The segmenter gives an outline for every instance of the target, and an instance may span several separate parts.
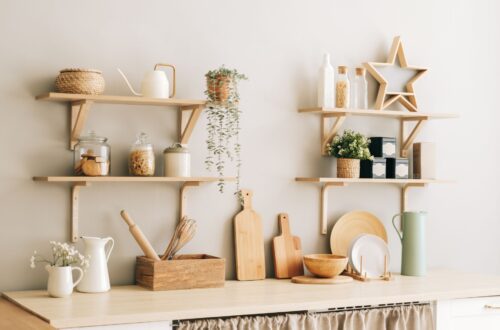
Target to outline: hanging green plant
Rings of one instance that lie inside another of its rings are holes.
[[[208,100],[206,111],[208,120],[207,125],[208,136],[206,141],[208,152],[205,162],[206,166],[209,171],[215,170],[218,174],[219,180],[218,184],[219,190],[222,194],[225,185],[224,176],[227,160],[235,163],[236,167],[236,184],[237,188],[236,193],[239,193],[240,174],[241,162],[241,146],[239,141],[240,123],[240,118],[241,112],[239,109],[238,81],[248,79],[245,75],[239,73],[234,69],[228,69],[222,66],[220,68],[207,72],[205,76],[206,77],[207,87],[205,94]]]

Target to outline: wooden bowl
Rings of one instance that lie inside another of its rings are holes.
[[[303,259],[306,267],[310,272],[316,276],[324,278],[329,278],[334,277],[340,274],[347,267],[348,258],[344,256],[341,256],[329,254],[312,254],[310,255],[305,255]]]

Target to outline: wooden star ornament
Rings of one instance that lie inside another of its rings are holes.
[[[363,63],[370,74],[376,79],[379,84],[379,88],[375,104],[375,109],[380,110],[385,109],[395,102],[398,102],[411,112],[417,112],[418,110],[416,98],[414,91],[413,85],[420,77],[426,73],[427,68],[418,67],[409,65],[405,56],[402,43],[401,38],[398,36],[394,38],[389,54],[387,62],[384,63],[372,62]],[[399,61],[400,68],[416,71],[413,77],[409,79],[405,86],[405,91],[400,92],[394,91],[387,91],[388,81],[376,67],[382,67],[397,66],[396,61],[396,57]]]

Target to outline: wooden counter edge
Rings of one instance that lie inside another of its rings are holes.
[[[40,330],[51,330],[55,329],[46,321],[31,312],[26,310],[16,303],[11,301],[6,297],[2,295],[0,298],[0,315],[3,315],[0,318],[0,329],[17,329],[21,330],[25,329]]]

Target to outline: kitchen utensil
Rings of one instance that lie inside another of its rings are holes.
[[[136,241],[139,246],[146,256],[146,257],[150,258],[154,260],[160,260],[160,259],[153,248],[150,243],[141,230],[135,223],[128,214],[125,210],[121,210],[120,214],[124,221],[128,224],[130,232]]]
[[[92,69],[72,68],[68,68],[60,71],[60,72],[55,81],[55,87],[56,91],[61,93],[82,94],[98,95],[103,93],[105,88],[105,81],[100,70]]]
[[[302,259],[301,242],[299,237],[291,235],[288,213],[280,213],[278,217],[278,222],[280,231],[280,235],[273,238],[273,252],[274,256],[275,278],[289,278],[304,274],[303,264]]]
[[[167,248],[161,258],[163,260],[171,259],[184,245],[192,239],[196,231],[196,224],[195,220],[183,217],[177,226],[171,239]]]
[[[332,230],[330,238],[330,245],[332,253],[334,254],[347,256],[352,240],[361,234],[372,234],[378,236],[387,242],[387,235],[386,230],[382,222],[374,215],[368,212],[362,211],[353,211],[345,214],[336,222]]]
[[[347,257],[343,256],[328,254],[313,254],[304,256],[304,263],[307,269],[313,274],[319,277],[325,278],[329,278],[334,277],[340,274],[346,267],[348,261]]]
[[[236,268],[238,280],[256,280],[265,279],[265,264],[264,245],[262,225],[260,216],[252,209],[252,191],[242,189],[241,192],[243,200],[243,210],[236,215],[234,219],[235,246],[236,248]]]
[[[426,272],[426,248],[425,227],[427,212],[404,212],[395,215],[392,220],[393,225],[401,240],[402,244],[402,255],[401,274],[411,276],[425,276]],[[397,217],[401,217],[401,223],[402,231],[400,231],[396,225],[395,221]]]
[[[141,89],[141,93],[137,93],[133,88],[129,81],[123,72],[118,68],[118,72],[121,74],[130,90],[134,95],[152,98],[171,98],[175,96],[176,84],[176,77],[175,66],[168,64],[163,64],[159,63],[161,64],[156,64],[153,71],[147,72],[142,82]],[[172,92],[170,95],[170,91],[169,82],[167,76],[165,72],[159,70],[160,67],[170,67],[173,72],[173,83]]]
[[[72,294],[74,287],[79,284],[82,279],[84,274],[83,270],[79,267],[73,266],[65,266],[63,267],[47,265],[44,267],[49,274],[47,285],[47,290],[50,296],[59,298],[66,297]],[[73,282],[73,278],[72,271],[77,270],[80,274],[78,279]]]
[[[352,282],[353,280],[352,278],[348,276],[339,275],[334,277],[328,278],[321,278],[310,276],[296,276],[292,278],[292,282],[294,283],[301,284],[339,284]]]
[[[88,237],[82,236],[82,240],[85,246],[84,255],[89,258],[89,265],[85,272],[83,278],[77,286],[77,291],[90,293],[105,292],[110,289],[110,284],[107,264],[114,245],[114,240],[110,237],[103,238],[95,237]],[[105,250],[106,244],[110,242],[111,244],[106,254]]]
[[[384,240],[377,236],[369,234],[360,234],[352,243],[349,254],[349,261],[352,267],[360,274],[364,276],[365,275],[370,278],[379,278],[385,274],[385,263],[387,257],[387,265],[390,261],[390,253],[387,244]]]

